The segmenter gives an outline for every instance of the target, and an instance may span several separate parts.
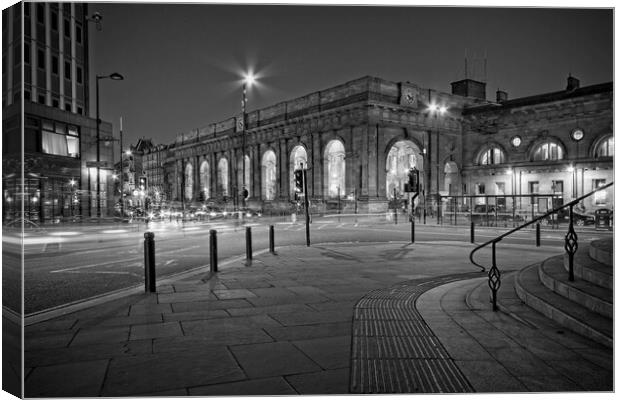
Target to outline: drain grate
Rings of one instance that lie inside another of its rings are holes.
[[[420,295],[431,288],[451,282],[480,276],[480,273],[467,273],[424,280],[420,279],[397,284],[389,288],[372,291],[362,298],[356,305],[354,312],[350,378],[350,392],[359,394],[400,393],[460,393],[473,391],[471,386],[415,308],[415,302]]]

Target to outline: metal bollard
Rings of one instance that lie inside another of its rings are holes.
[[[144,250],[145,272],[145,292],[155,293],[156,291],[155,259],[155,251],[154,236],[155,236],[153,232],[144,232]]]
[[[214,273],[218,272],[218,268],[217,245],[217,231],[212,229],[210,231],[210,272]]]
[[[246,227],[246,261],[247,263],[251,263],[252,259],[252,244],[251,227],[247,226],[249,227]]]
[[[275,238],[274,227],[275,226],[271,225],[269,227],[269,249],[270,253],[275,254]]]
[[[411,218],[411,243],[414,243],[415,241],[415,216],[412,215]]]
[[[540,247],[540,223],[537,223],[536,226],[536,247]]]
[[[475,233],[474,222],[471,222],[470,229],[470,242],[473,243],[474,243]]]

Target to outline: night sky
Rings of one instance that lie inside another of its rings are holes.
[[[152,138],[156,144],[173,142],[177,134],[224,120],[241,112],[241,76],[244,70],[253,70],[261,82],[248,92],[248,112],[369,75],[393,81],[409,81],[424,87],[450,92],[450,82],[464,78],[465,53],[469,59],[469,78],[484,79],[482,59],[487,58],[487,98],[493,100],[497,89],[508,91],[509,99],[565,89],[568,73],[580,79],[582,86],[613,81],[613,15],[610,9],[453,8],[320,6],[250,6],[246,5],[89,3],[89,13],[100,12],[103,16],[101,32],[90,26],[92,73],[102,75],[118,72],[126,76],[124,81],[102,80],[100,90],[102,119],[113,123],[116,137],[119,129],[119,117],[123,117],[124,141],[134,143],[140,137]]]

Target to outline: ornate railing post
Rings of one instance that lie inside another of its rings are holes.
[[[569,226],[568,231],[565,237],[565,245],[564,247],[568,255],[568,259],[569,263],[568,267],[569,277],[569,281],[574,281],[574,274],[573,267],[574,255],[577,251],[578,247],[578,238],[573,226],[573,205],[570,205],[569,212]]]
[[[501,274],[496,264],[496,242],[492,242],[492,266],[489,271],[488,275],[489,279],[488,284],[492,292],[493,311],[497,311],[497,293],[501,285]]]

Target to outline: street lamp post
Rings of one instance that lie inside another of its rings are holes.
[[[244,78],[243,82],[242,91],[242,157],[242,188],[243,206],[245,209],[246,203],[246,193],[247,189],[246,182],[245,147],[246,149],[246,118],[247,92],[247,88],[255,82],[255,78],[252,73],[248,73]]]
[[[101,210],[100,187],[100,123],[101,123],[99,111],[99,80],[103,79],[122,80],[125,78],[120,74],[115,72],[109,75],[102,75],[104,76],[97,75],[96,78],[96,142],[96,169],[97,173],[96,180],[96,184],[97,218],[101,218]]]

